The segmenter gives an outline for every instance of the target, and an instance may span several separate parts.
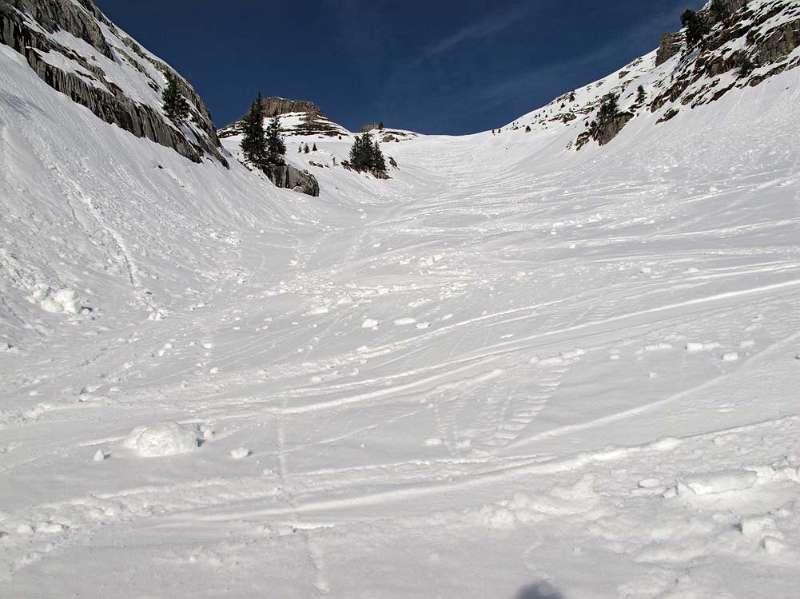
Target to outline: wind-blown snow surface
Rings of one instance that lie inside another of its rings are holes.
[[[18,56],[0,46],[0,226],[0,348],[2,427],[0,434],[0,595],[11,597],[512,597],[523,588],[526,597],[796,597],[800,570],[800,236],[800,107],[796,70],[655,127],[655,116],[639,116],[605,149],[564,150],[576,130],[490,133],[460,138],[424,137],[384,147],[400,164],[390,181],[377,181],[331,165],[345,156],[348,140],[315,140],[320,152],[300,155],[292,138],[288,157],[299,165],[313,159],[323,193],[319,199],[279,190],[239,166],[198,165],[102,122],[41,83]]]

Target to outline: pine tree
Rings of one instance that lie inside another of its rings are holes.
[[[708,26],[703,18],[698,15],[695,11],[688,9],[681,15],[681,23],[687,30],[686,35],[687,43],[690,48],[702,41],[709,31]]]
[[[525,129],[526,134],[531,132],[531,128],[528,124]]]
[[[353,169],[359,171],[368,171],[377,176],[385,175],[386,171],[386,165],[384,156],[377,141],[373,141],[371,136],[367,131],[360,136],[356,136],[350,153],[350,164]]]
[[[241,143],[241,148],[246,160],[255,167],[264,170],[268,165],[268,158],[267,143],[263,125],[264,115],[262,97],[260,93],[252,104],[250,109],[243,121],[242,130],[243,137]]]
[[[372,167],[371,169],[374,174],[385,174],[386,170],[386,165],[384,157],[382,152],[380,149],[377,139],[372,146],[371,157]]]
[[[310,151],[308,144],[305,144],[304,151],[304,153],[308,154]]]
[[[318,150],[316,145],[314,142],[312,149],[313,152],[317,152]]]
[[[280,119],[276,116],[271,119],[266,130],[266,138],[267,162],[272,165],[281,165],[285,164],[284,156],[286,152],[286,146],[280,134]]]
[[[183,121],[188,117],[190,109],[188,101],[183,96],[180,91],[178,80],[172,73],[167,72],[165,75],[167,80],[167,84],[162,93],[162,104],[164,112],[172,121]]]
[[[365,139],[371,139],[368,133],[364,133],[363,135],[355,137],[353,145],[350,154],[350,162],[354,169],[359,170],[364,170],[369,168],[369,151],[365,149]]]
[[[642,104],[645,102],[646,98],[646,94],[643,86],[639,85],[637,89],[637,96],[636,100],[637,104]]]
[[[616,95],[611,92],[603,97],[602,103],[598,115],[598,120],[601,122],[606,122],[616,117],[619,111],[618,99]]]

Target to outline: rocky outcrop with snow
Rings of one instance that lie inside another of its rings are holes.
[[[655,111],[670,103],[677,109],[683,106],[694,107],[716,101],[732,89],[758,85],[768,78],[787,70],[800,66],[800,54],[794,51],[800,46],[800,3],[783,0],[754,0],[748,3],[743,0],[720,0],[721,14],[708,7],[698,14],[708,23],[710,31],[699,44],[690,48],[684,43],[679,57],[672,64],[669,80],[664,80],[663,89],[648,106]]]
[[[23,56],[32,70],[51,87],[88,109],[105,121],[116,125],[138,137],[142,137],[171,148],[197,163],[207,154],[225,164],[210,115],[204,103],[188,82],[166,64],[148,52],[106,18],[91,0],[0,0],[0,43],[12,48]],[[176,77],[181,91],[190,104],[190,117],[186,122],[176,123],[168,119],[161,108],[161,91],[166,86],[166,74]]]
[[[329,137],[349,136],[350,132],[324,115],[316,104],[303,100],[292,100],[275,97],[267,97],[262,100],[265,118],[279,117],[281,124],[281,133],[285,136],[305,136],[318,135]],[[242,131],[243,120],[240,119],[224,127],[218,131],[218,135],[222,139],[240,135]]]
[[[297,191],[315,197],[319,196],[320,191],[319,184],[315,177],[306,171],[297,168],[290,165],[270,165],[267,170],[266,173],[269,178],[277,187]]]
[[[657,113],[656,122],[664,122],[678,116],[680,112],[717,101],[731,90],[757,86],[773,76],[800,66],[800,3],[788,0],[720,0],[712,10],[711,3],[697,14],[709,31],[698,44],[688,46],[685,31],[664,34],[657,50],[634,61],[608,77],[558,97],[548,105],[515,121],[504,129],[518,130],[527,127],[534,131],[544,131],[568,127],[575,129],[577,138],[571,145],[579,149],[592,140],[603,146],[614,139],[634,117],[648,113]],[[619,102],[618,118],[599,120],[598,115],[604,99],[609,94],[616,96]],[[645,97],[640,98],[639,85]]]

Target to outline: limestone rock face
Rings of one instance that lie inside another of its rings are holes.
[[[613,118],[608,120],[602,127],[598,127],[595,137],[595,139],[601,147],[614,139],[622,130],[629,121],[633,118],[633,114],[626,112],[619,114]]]
[[[796,48],[800,45],[800,18],[781,24],[759,39],[755,39],[755,57],[761,63],[771,63],[777,61],[790,54]]]
[[[659,66],[677,54],[681,51],[685,40],[684,34],[679,32],[677,33],[667,33],[662,36],[656,57],[656,66]]]
[[[709,23],[710,31],[698,47],[670,76],[669,83],[649,105],[654,112],[672,102],[694,107],[713,102],[735,87],[754,86],[768,78],[790,69],[800,66],[800,59],[792,53],[800,44],[800,3],[780,0],[767,0],[749,3],[744,0],[719,0],[719,11],[705,9],[699,13]],[[718,76],[730,72],[734,75],[734,81],[724,86],[719,85]]]
[[[713,15],[716,19],[720,16],[724,17],[727,16],[732,15],[742,8],[747,4],[747,0],[717,0],[717,5],[721,8],[723,15]]]
[[[319,107],[312,102],[303,100],[294,100],[277,97],[271,97],[262,99],[262,105],[264,109],[265,119],[279,117],[282,135],[289,136],[301,136],[322,135],[328,137],[347,136],[349,132],[323,115]],[[240,119],[218,130],[217,134],[219,138],[227,138],[241,135],[244,121]]]
[[[595,141],[601,146],[608,144],[620,133],[625,126],[635,115],[630,112],[621,112],[613,117],[594,124],[591,129],[581,134],[576,141],[576,148],[579,150],[591,140]]]
[[[0,0],[0,41],[24,56],[32,70],[49,86],[92,111],[96,116],[133,134],[170,148],[197,163],[208,153],[226,166],[215,130],[206,106],[192,87],[167,65],[146,51],[114,26],[90,0]],[[175,75],[182,93],[190,103],[190,119],[184,123],[173,123],[161,111],[160,92],[166,84],[166,73]],[[147,84],[126,88],[128,77],[111,76],[108,71],[129,70],[130,79],[137,79]],[[88,44],[94,52],[86,52],[80,41]]]
[[[292,190],[306,194],[315,197],[319,196],[320,191],[318,182],[315,177],[306,171],[302,171],[290,165],[270,165],[265,171],[270,180],[278,187]]]
[[[262,99],[265,117],[272,117],[290,113],[302,113],[321,114],[320,108],[312,102],[303,100],[295,100],[279,97],[267,97]]]

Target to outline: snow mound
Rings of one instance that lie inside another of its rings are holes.
[[[186,427],[173,422],[168,422],[137,427],[128,435],[124,442],[124,447],[133,450],[141,457],[162,457],[183,454],[195,450],[199,445],[197,427]]]
[[[64,288],[55,290],[47,286],[41,286],[33,291],[31,298],[32,301],[40,306],[44,310],[51,313],[76,314],[80,313],[80,305],[77,293],[74,289]]]
[[[251,450],[247,448],[243,447],[239,447],[230,451],[230,457],[236,460],[240,460],[245,458],[251,455]]]
[[[726,470],[717,472],[691,475],[684,478],[679,486],[679,492],[685,494],[686,489],[695,495],[710,495],[745,490],[751,488],[756,484],[758,477],[755,471],[743,470]]]

